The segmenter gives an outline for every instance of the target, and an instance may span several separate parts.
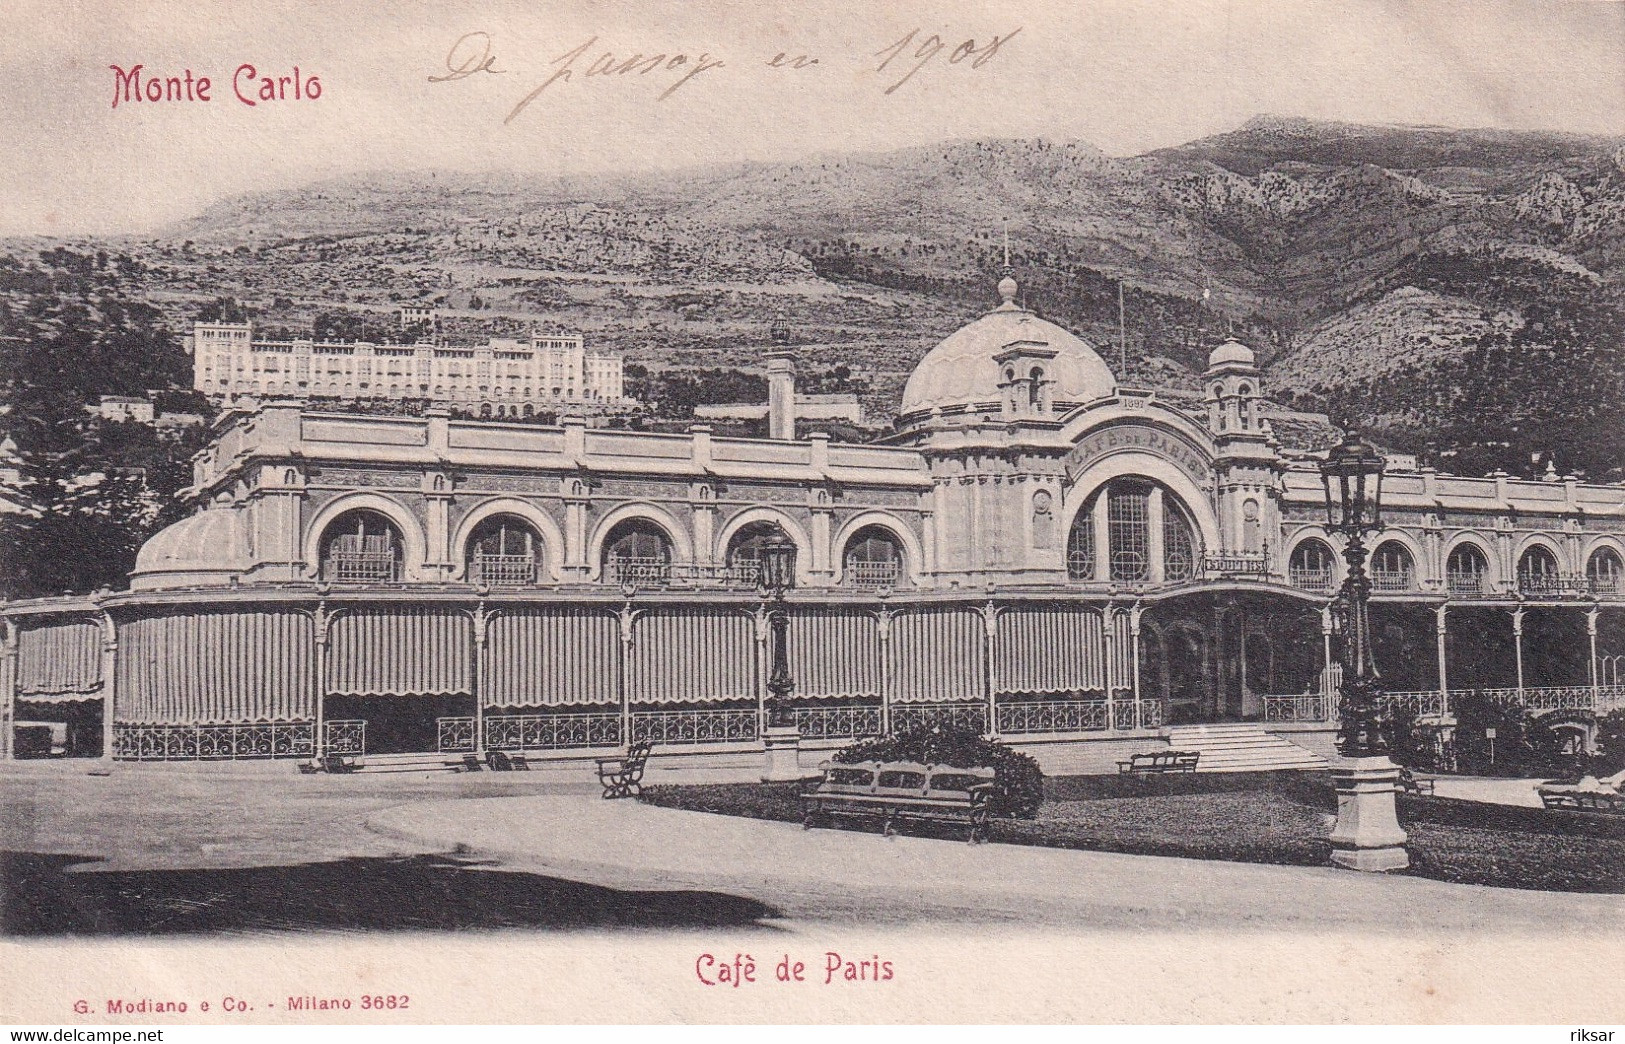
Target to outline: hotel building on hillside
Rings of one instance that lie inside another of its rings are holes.
[[[420,399],[451,405],[483,417],[529,417],[539,412],[606,413],[636,405],[624,396],[622,358],[586,350],[581,337],[492,338],[482,347],[453,347],[435,340],[409,344],[255,339],[252,323],[199,323],[186,341],[194,362],[194,388],[220,402],[238,396],[364,400]]]
[[[1212,351],[1201,396],[1123,387],[1089,344],[1018,305],[1015,281],[1003,280],[998,305],[930,350],[907,381],[895,433],[875,445],[794,438],[793,377],[783,357],[770,362],[770,438],[607,431],[570,416],[555,426],[318,412],[282,397],[305,371],[345,387],[438,387],[449,361],[428,346],[327,357],[323,345],[261,353],[245,327],[208,327],[207,343],[240,335],[241,345],[198,352],[200,380],[265,398],[236,400],[195,462],[197,513],[154,536],[141,551],[127,591],[6,603],[1,699],[8,720],[75,722],[78,751],[142,760],[310,756],[316,749],[379,756],[505,749],[566,757],[650,738],[663,750],[735,752],[760,749],[770,633],[758,572],[761,540],[778,530],[798,549],[789,633],[795,717],[811,749],[926,721],[961,722],[1079,769],[1106,768],[1127,752],[1199,744],[1214,726],[1254,733],[1265,765],[1314,766],[1333,748],[1331,597],[1341,579],[1340,539],[1328,533],[1316,455],[1334,433],[1306,433],[1269,404],[1253,352],[1231,339]],[[1414,693],[1431,719],[1446,724],[1460,689],[1488,689],[1538,708],[1581,713],[1620,706],[1625,627],[1625,487],[1392,470],[1383,487],[1387,529],[1371,537],[1376,654],[1387,688]],[[483,380],[476,352],[458,373]]]

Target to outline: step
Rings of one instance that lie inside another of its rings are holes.
[[[1313,752],[1279,736],[1268,733],[1259,725],[1251,723],[1218,723],[1169,727],[1168,732],[1170,749],[1200,752],[1197,772],[1226,772],[1304,770],[1320,770],[1326,767],[1325,760]]]

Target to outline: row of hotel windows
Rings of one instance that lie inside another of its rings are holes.
[[[606,582],[657,586],[686,581],[754,586],[760,576],[763,542],[783,533],[774,523],[753,523],[741,528],[729,543],[725,563],[719,567],[685,566],[674,561],[672,538],[656,524],[643,520],[631,520],[615,526],[607,536],[600,562]],[[320,547],[320,576],[331,583],[391,583],[403,579],[403,542],[397,526],[377,511],[357,510],[340,515],[324,532]],[[465,553],[466,578],[472,583],[499,586],[531,586],[544,576],[542,537],[525,521],[515,516],[498,515],[483,521],[471,534]],[[845,585],[874,589],[897,585],[904,577],[902,548],[896,536],[880,526],[861,528],[848,542],[843,555]]]
[[[1625,563],[1613,548],[1599,548],[1589,557],[1584,577],[1561,574],[1556,556],[1546,546],[1532,545],[1519,559],[1517,571],[1518,590],[1534,595],[1619,593],[1625,574]],[[1311,590],[1329,591],[1336,585],[1336,554],[1326,542],[1311,538],[1295,546],[1289,560],[1288,579],[1293,586]],[[1373,589],[1379,592],[1405,592],[1415,590],[1415,568],[1410,552],[1402,543],[1390,540],[1379,544],[1372,553],[1369,568]],[[1449,594],[1472,597],[1486,592],[1489,566],[1485,553],[1476,544],[1464,543],[1452,549],[1446,562],[1446,583]]]

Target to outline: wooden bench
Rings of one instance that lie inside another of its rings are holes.
[[[1126,775],[1160,774],[1172,772],[1187,773],[1195,772],[1199,761],[1200,752],[1174,751],[1173,750],[1134,754],[1127,760],[1117,762],[1119,774]]]
[[[625,755],[614,758],[596,759],[598,777],[605,799],[635,796],[641,793],[641,782],[652,747],[651,743],[645,741],[632,744]]]
[[[882,818],[884,836],[892,836],[894,822],[900,819],[960,823],[967,827],[967,840],[972,843],[988,840],[995,771],[990,768],[966,768],[910,762],[868,762],[852,764],[823,763],[820,767],[824,776],[815,789],[803,795],[803,826],[810,829],[820,817],[856,816]]]
[[[1625,814],[1625,794],[1598,790],[1584,790],[1566,786],[1537,788],[1543,804],[1546,809],[1594,812],[1613,814]]]

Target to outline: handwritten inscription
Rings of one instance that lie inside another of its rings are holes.
[[[915,41],[922,30],[916,28],[894,44],[877,52],[875,56],[884,58],[875,71],[882,74],[900,58],[904,58],[897,68],[907,68],[902,77],[885,89],[884,94],[891,95],[910,80],[923,68],[941,55],[948,46],[938,34],[932,34],[915,46]],[[1000,47],[1018,34],[1022,29],[1019,27],[1001,37],[996,36],[979,48],[973,38],[961,42],[950,51],[945,60],[949,65],[958,65],[967,60],[971,61],[970,69],[979,69],[996,55]]]
[[[598,34],[548,60],[546,75],[527,90],[503,119],[509,125],[544,95],[571,87],[582,89],[606,82],[651,82],[661,87],[654,101],[664,101],[703,76],[710,80],[718,70],[772,70],[777,74],[814,73],[824,65],[824,58],[807,52],[781,51],[736,63],[718,52],[674,49],[652,53],[622,51],[601,43]],[[955,44],[938,34],[923,35],[919,27],[862,60],[873,63],[871,73],[878,78],[884,95],[892,95],[932,64],[979,71],[1022,31],[1020,27],[982,41],[967,37]],[[481,74],[500,75],[508,71],[499,66],[493,35],[480,29],[459,36],[446,53],[440,71],[426,77],[431,84],[464,81]]]

